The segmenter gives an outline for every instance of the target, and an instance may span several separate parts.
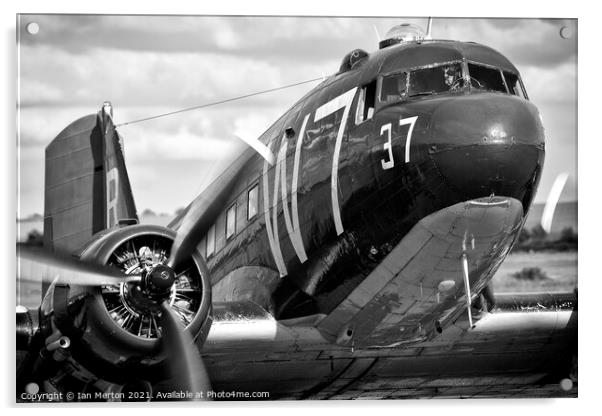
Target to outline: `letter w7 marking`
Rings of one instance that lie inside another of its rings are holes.
[[[288,205],[288,193],[286,167],[286,156],[288,145],[286,134],[283,135],[281,141],[274,170],[274,190],[272,202],[270,209],[269,192],[268,161],[264,160],[263,171],[263,186],[264,212],[269,245],[281,277],[287,276],[288,272],[282,254],[278,232],[278,196],[282,197],[283,214],[287,231],[295,252],[301,263],[305,262],[307,258],[301,235],[298,216],[297,197],[298,178],[301,146],[309,115],[305,116],[297,142],[294,159],[292,185],[292,219]]]
[[[337,234],[338,235],[342,234],[344,230],[341,219],[340,209],[338,197],[338,174],[339,158],[342,139],[349,114],[351,104],[358,88],[356,87],[336,97],[332,100],[326,103],[317,109],[314,118],[314,123],[334,113],[344,107],[343,116],[339,127],[335,143],[333,158],[331,177],[331,193],[333,217]]]
[[[307,257],[301,236],[298,215],[297,194],[300,154],[305,129],[309,118],[309,113],[304,118],[300,133],[297,137],[293,169],[292,190],[292,219],[288,206],[286,168],[286,159],[287,143],[286,134],[282,137],[276,164],[274,168],[274,194],[270,205],[269,191],[268,160],[264,160],[263,171],[263,190],[264,212],[270,248],[281,278],[288,274],[281,250],[278,229],[278,187],[282,188],[280,193],[283,203],[283,214],[288,234],[294,249],[301,263],[306,261]],[[336,97],[318,108],[315,113],[314,123],[334,113],[340,109],[344,109],[342,118],[338,129],[334,151],[331,176],[331,186],[332,208],[336,231],[339,236],[343,231],[338,198],[338,170],[339,158],[343,134],[350,112],[350,107],[358,87],[354,88]]]

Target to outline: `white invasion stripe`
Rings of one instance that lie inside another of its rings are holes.
[[[332,208],[336,231],[338,235],[342,234],[344,230],[341,219],[338,197],[338,169],[341,144],[344,131],[350,110],[350,106],[357,90],[357,86],[328,102],[317,109],[314,119],[315,122],[331,114],[344,107],[345,108],[336,139],[333,158],[331,178],[331,188]]]
[[[542,214],[541,223],[542,228],[547,232],[545,233],[550,233],[551,229],[552,222],[555,209],[558,202],[563,189],[569,176],[569,173],[564,172],[559,174],[556,178],[548,195],[544,209]]]
[[[401,126],[409,124],[410,126],[406,137],[405,154],[405,163],[409,163],[410,159],[410,153],[411,139],[413,132],[414,126],[418,116],[413,116],[415,117],[410,117],[405,119],[401,119],[399,123],[400,127]]]
[[[273,226],[274,232],[273,237],[277,245],[280,264],[279,269],[280,273],[280,277],[284,277],[288,274],[283,258],[281,251],[278,227],[278,190],[280,183],[280,167],[277,162],[274,171],[274,189],[272,206],[272,210]],[[284,162],[285,163],[286,158],[283,158]]]
[[[296,145],[293,169],[292,188],[292,199],[293,227],[295,230],[299,230],[299,222],[298,211],[297,198],[298,180],[300,159],[301,149],[303,141],[305,129],[309,118],[309,114],[307,114],[304,119],[301,128]]]
[[[274,230],[272,227],[272,222],[270,218],[269,188],[268,171],[268,161],[265,160],[263,168],[263,188],[264,214],[270,249],[281,277],[285,276],[287,272],[282,256],[278,235],[277,221],[274,225]],[[275,181],[277,181],[278,175],[275,175]]]
[[[235,135],[236,138],[246,143],[256,151],[262,158],[268,162],[270,166],[273,166],[275,161],[275,157],[269,148],[257,139],[248,139]]]
[[[282,142],[280,150],[278,154],[277,170],[276,175],[280,174],[281,182],[281,194],[283,210],[283,214],[285,221],[285,225],[290,239],[294,249],[301,263],[303,263],[307,260],[307,256],[305,252],[299,229],[294,229],[290,218],[290,214],[288,206],[287,189],[286,161],[287,141],[286,134],[282,137]],[[275,195],[277,195],[277,189],[275,189]]]

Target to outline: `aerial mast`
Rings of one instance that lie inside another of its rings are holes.
[[[432,24],[432,17],[429,17],[428,20],[426,33],[425,38],[427,40],[431,40],[432,38],[431,34]]]

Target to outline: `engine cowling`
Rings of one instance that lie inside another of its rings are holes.
[[[86,368],[101,378],[117,382],[132,376],[146,380],[161,379],[162,367],[166,352],[160,349],[161,328],[156,318],[157,310],[137,285],[123,283],[92,289],[86,298],[84,308],[85,313],[83,334],[77,347],[73,349],[73,357]],[[164,227],[143,224],[108,230],[98,235],[80,254],[80,259],[118,268],[126,274],[143,274],[160,269],[167,261],[175,234],[173,230]],[[202,345],[206,338],[212,322],[211,305],[211,288],[209,272],[202,256],[196,250],[189,259],[179,264],[175,270],[175,283],[168,288],[164,297],[198,345]]]

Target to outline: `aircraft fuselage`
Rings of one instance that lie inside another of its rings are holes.
[[[544,130],[536,107],[527,100],[516,68],[498,52],[478,44],[444,41],[409,42],[379,50],[357,63],[354,67],[330,77],[301,99],[259,138],[274,153],[274,165],[254,154],[239,174],[234,193],[198,248],[207,258],[212,278],[214,302],[251,299],[282,320],[318,314],[329,315],[389,257],[401,258],[395,250],[406,237],[406,244],[417,246],[419,239],[408,237],[425,218],[436,230],[432,234],[448,245],[441,251],[425,248],[424,270],[402,270],[409,262],[390,267],[391,276],[405,276],[403,281],[420,287],[420,293],[401,286],[392,301],[400,303],[406,293],[412,293],[412,303],[421,305],[420,313],[431,318],[444,315],[452,307],[441,300],[440,289],[434,290],[441,278],[431,268],[445,261],[451,264],[438,270],[455,282],[453,308],[462,304],[457,295],[463,295],[460,257],[463,252],[469,256],[470,283],[477,291],[485,286],[509,250],[524,221],[538,184],[544,158]],[[460,88],[443,91],[421,91],[418,69],[437,71],[443,65],[456,65],[462,69]],[[457,219],[463,216],[449,207],[475,200],[472,206],[483,209],[462,223],[441,228],[450,216]],[[384,98],[387,76],[398,74],[407,82],[399,98]],[[493,72],[487,73],[487,69],[499,72],[501,87],[482,85]],[[250,217],[249,196],[254,187],[258,187],[256,214]],[[481,221],[495,209],[498,221]],[[437,302],[421,303],[420,297],[436,298]],[[512,90],[509,80],[514,78],[520,93]],[[480,82],[476,78],[479,70],[486,72]],[[377,295],[365,294],[364,304]],[[381,302],[381,306],[391,311],[390,303]],[[215,238],[208,249],[207,238]]]

